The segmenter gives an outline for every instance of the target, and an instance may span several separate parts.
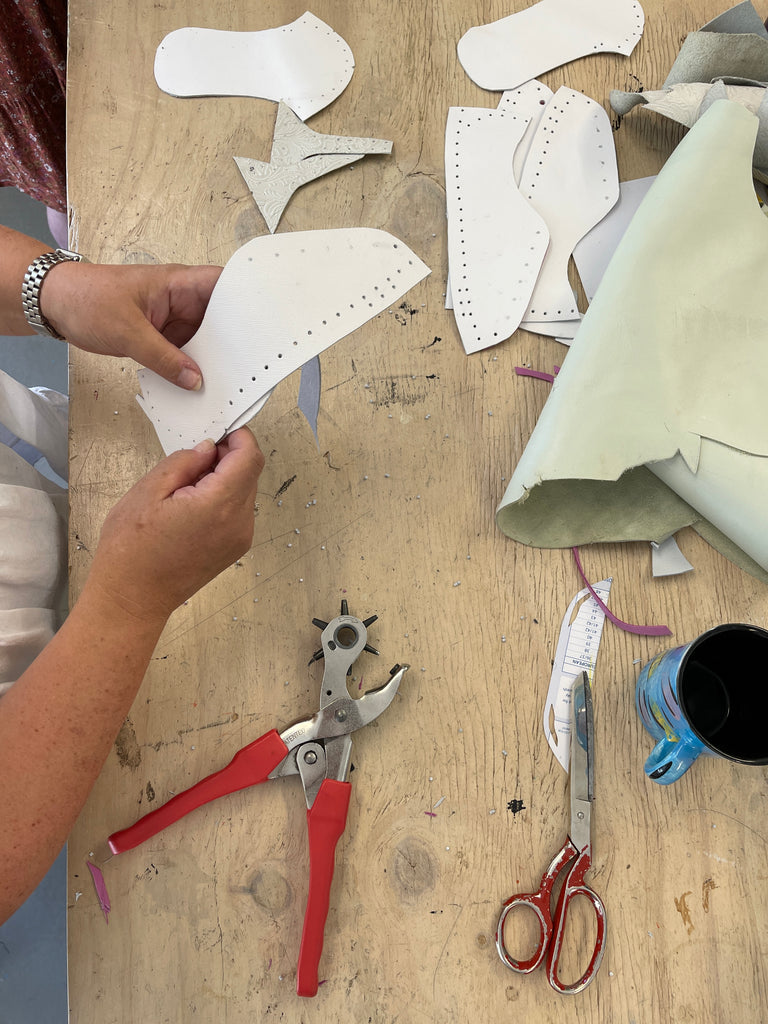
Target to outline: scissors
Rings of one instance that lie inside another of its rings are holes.
[[[537,893],[515,894],[503,904],[497,925],[496,944],[500,958],[507,967],[519,973],[532,973],[547,957],[547,977],[552,988],[563,994],[575,994],[582,991],[593,979],[602,961],[606,929],[606,913],[602,900],[583,880],[591,865],[590,815],[593,798],[594,763],[593,759],[594,731],[591,689],[588,675],[584,671],[573,685],[571,709],[570,780],[571,814],[570,831],[562,848],[553,859],[542,878]],[[581,978],[571,984],[562,983],[558,971],[569,909],[576,896],[585,896],[595,911],[597,930],[595,945],[589,962]],[[521,907],[532,910],[539,922],[540,936],[533,954],[528,960],[517,960],[509,954],[504,941],[504,925],[509,912]],[[558,876],[565,871],[554,915],[551,909],[552,893]]]

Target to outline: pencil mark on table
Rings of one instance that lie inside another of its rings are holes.
[[[162,649],[165,649],[205,623],[240,602],[255,590],[294,567],[297,562],[311,553],[327,545],[331,540],[355,526],[365,517],[371,515],[371,509],[369,508],[336,530],[324,537],[322,541],[309,548],[307,552],[298,555],[283,565],[272,574],[259,580],[259,583],[248,589],[214,611],[191,625],[186,627],[162,644]]]
[[[74,483],[74,487],[78,486],[80,479],[93,447],[96,442],[92,440],[84,456],[75,480]]]
[[[460,905],[458,911],[449,931],[445,941],[439,954],[433,975],[433,982],[432,986],[433,1000],[436,998],[436,980],[440,965],[448,945],[457,926],[459,920],[463,912],[464,906]]]
[[[177,730],[177,735],[182,736],[194,732],[198,732],[236,722],[239,718],[239,714],[233,711],[228,715],[221,719],[198,726],[191,726]]]
[[[709,807],[705,808],[700,807],[691,810],[689,813],[703,813],[717,815],[734,822],[741,828],[743,828],[758,838],[764,843],[768,844],[768,839],[758,831],[750,826],[743,820],[733,815],[728,814],[720,810]]]

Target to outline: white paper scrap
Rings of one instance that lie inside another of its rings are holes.
[[[202,369],[204,385],[198,392],[183,391],[147,369],[138,372],[142,393],[137,399],[153,423],[165,453],[193,446],[206,438],[218,440],[260,409],[269,393],[283,378],[387,308],[431,271],[402,241],[379,229],[351,228],[264,235],[253,239],[236,251],[225,267],[215,287],[199,330],[184,348]]]
[[[605,619],[605,615],[588,590],[584,588],[578,592],[569,605],[562,622],[543,717],[544,732],[551,750],[565,771],[569,771],[570,735],[571,729],[570,712],[572,689],[576,679],[583,671],[587,672],[591,683]],[[602,601],[607,604],[612,577],[593,584],[593,588]],[[575,616],[574,612],[578,603],[582,602]]]

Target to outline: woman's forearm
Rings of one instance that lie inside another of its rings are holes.
[[[32,329],[25,319],[22,306],[22,286],[27,268],[34,259],[43,253],[51,251],[51,246],[6,227],[0,225],[0,334],[15,336],[33,334]]]
[[[167,618],[176,608],[246,551],[252,542],[257,481],[265,460],[248,428],[241,428],[217,446],[209,441],[167,457],[128,492],[107,516],[84,590],[63,627],[0,702],[0,923],[21,904],[50,866],[76,820],[136,694]]]
[[[4,866],[0,883],[0,922],[6,919],[34,889],[62,847],[100,771],[140,685],[165,620],[132,617],[90,580],[64,625],[37,659],[0,701],[0,862]]]

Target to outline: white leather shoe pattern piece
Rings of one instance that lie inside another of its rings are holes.
[[[370,227],[283,233],[256,237],[236,251],[224,268],[212,294],[200,328],[184,348],[202,369],[204,385],[199,392],[184,392],[149,370],[138,371],[142,394],[136,398],[153,423],[165,453],[192,446],[207,438],[217,440],[252,417],[265,403],[272,389],[291,373],[391,305],[431,271],[402,241],[385,232]]]
[[[294,22],[280,27],[253,32],[244,32],[188,27],[173,31],[162,40],[156,52],[154,68],[156,82],[163,91],[178,97],[203,96],[249,96],[286,102],[302,121],[327,106],[347,87],[354,70],[354,57],[348,44],[326,24],[307,11]]]
[[[515,152],[527,128],[528,119],[502,110],[456,107],[449,110],[446,128],[445,158],[449,264],[454,315],[465,351],[469,354],[491,346],[509,337],[517,328],[526,309],[549,239],[545,223],[520,193],[514,180],[513,165]]]
[[[643,10],[636,0],[550,0],[540,0],[538,4],[494,22],[469,29],[458,43],[457,51],[460,62],[471,79],[482,88],[493,90],[512,89],[555,67],[584,56],[600,52],[612,52],[629,55],[641,37],[644,25]]]
[[[613,208],[619,197],[619,185],[614,142],[609,118],[602,106],[587,96],[563,86],[548,103],[531,144],[522,173],[520,188],[522,194],[548,225],[550,243],[524,319],[536,330],[536,322],[568,321],[578,319],[580,313],[568,279],[568,263],[576,243]]]

